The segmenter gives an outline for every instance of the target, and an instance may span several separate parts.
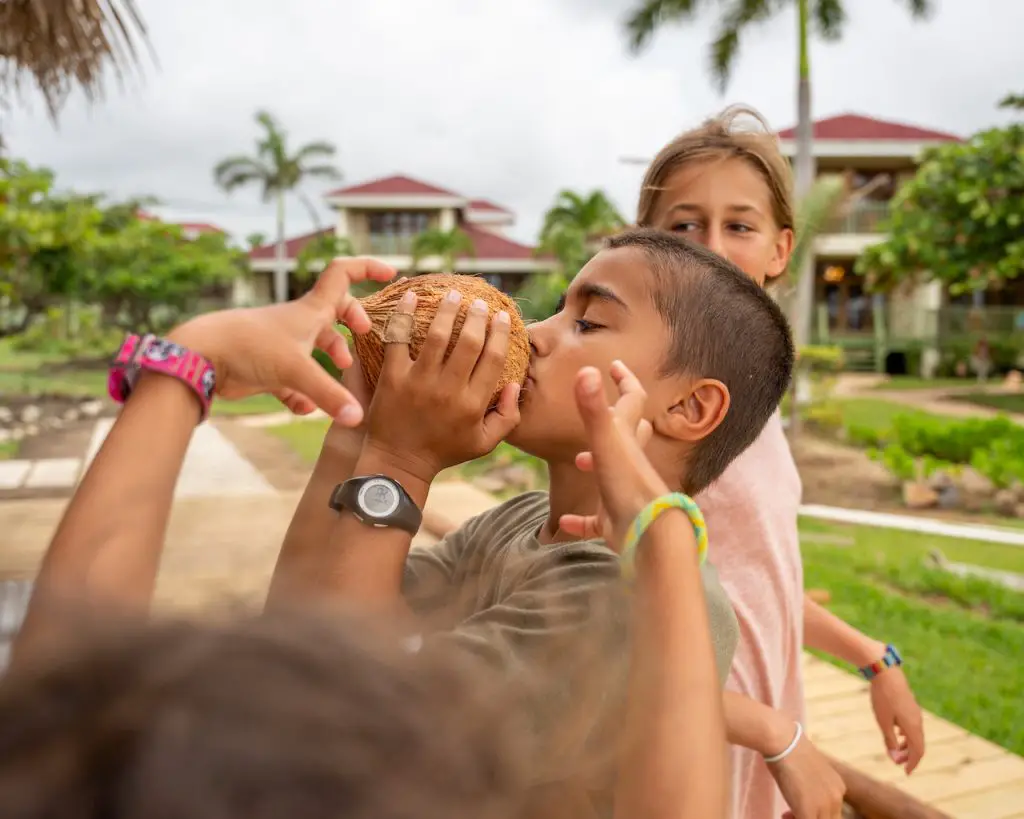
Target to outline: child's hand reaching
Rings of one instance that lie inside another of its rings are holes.
[[[655,499],[668,493],[668,489],[642,450],[652,434],[650,423],[642,418],[647,395],[636,377],[621,361],[611,364],[610,373],[618,388],[619,398],[611,408],[607,404],[601,374],[593,367],[581,368],[576,381],[576,401],[590,440],[591,450],[580,453],[576,459],[577,468],[596,475],[602,503],[597,514],[592,516],[564,515],[559,521],[561,530],[580,538],[603,538],[610,548],[621,549],[626,531],[642,509]]]
[[[349,293],[350,283],[368,280],[386,282],[396,274],[394,269],[373,259],[353,258],[332,261],[309,292],[296,301],[257,308],[224,310],[197,317],[174,330],[168,338],[207,358],[214,365],[217,395],[227,399],[238,399],[261,393],[271,393],[297,414],[306,414],[319,407],[345,427],[360,424],[364,411],[358,398],[326,372],[310,355],[314,347],[323,350],[340,369],[348,368],[354,361],[343,337],[334,326],[340,320],[357,334],[370,330],[370,321],[358,300]]]

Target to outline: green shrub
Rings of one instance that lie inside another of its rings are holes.
[[[1024,428],[1005,417],[977,419],[954,419],[909,414],[896,416],[888,430],[882,432],[866,427],[849,426],[846,436],[851,443],[869,448],[869,454],[884,465],[899,478],[907,480],[916,476],[920,464],[926,476],[938,469],[948,469],[969,464],[998,487],[1006,487],[1018,481],[1024,482]]]

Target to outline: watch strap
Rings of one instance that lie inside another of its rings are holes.
[[[150,335],[131,334],[127,336],[110,367],[108,382],[108,393],[115,402],[123,404],[129,397],[142,371],[149,371],[172,377],[185,383],[197,397],[201,410],[200,423],[208,416],[215,388],[215,373],[212,364],[205,358],[176,343]]]

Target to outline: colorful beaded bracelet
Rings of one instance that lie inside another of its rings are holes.
[[[886,646],[885,652],[881,659],[869,665],[860,668],[858,671],[863,678],[867,680],[871,680],[890,667],[899,666],[903,664],[902,658],[895,647],[891,644]]]
[[[672,493],[656,499],[643,508],[632,523],[626,533],[620,558],[624,575],[628,577],[632,576],[634,569],[636,548],[646,531],[661,514],[670,509],[678,509],[685,512],[693,528],[697,543],[699,561],[702,565],[706,559],[708,545],[707,528],[702,512],[696,502],[684,493]]]

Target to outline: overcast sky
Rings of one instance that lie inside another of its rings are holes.
[[[754,104],[779,128],[791,125],[795,114],[795,17],[787,13],[747,36],[732,84],[723,98],[713,90],[705,70],[712,17],[686,28],[668,27],[641,58],[628,55],[620,21],[636,0],[289,0],[139,0],[159,64],[147,60],[142,79],[90,109],[78,95],[69,102],[54,130],[38,98],[0,115],[0,124],[12,153],[56,169],[60,186],[117,196],[154,194],[167,204],[157,212],[169,219],[216,222],[241,237],[252,231],[273,232],[273,212],[251,191],[226,196],[213,185],[211,167],[226,155],[252,152],[256,134],[253,111],[266,106],[286,124],[293,145],[324,138],[336,144],[346,184],[400,171],[474,197],[488,197],[518,212],[517,238],[532,241],[544,211],[560,189],[604,188],[629,217],[642,169],[620,163],[622,155],[649,156],[668,138],[732,101]],[[856,112],[964,134],[1009,119],[995,104],[1009,91],[1024,92],[1024,0],[937,0],[939,11],[929,23],[912,24],[900,0],[846,0],[850,16],[843,43],[813,46],[814,116]],[[289,206],[289,234],[303,232],[312,223],[296,201]],[[325,187],[313,182],[308,193],[321,194]]]

